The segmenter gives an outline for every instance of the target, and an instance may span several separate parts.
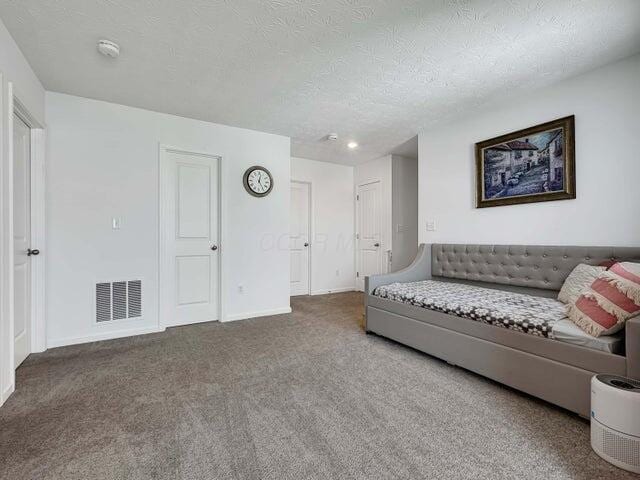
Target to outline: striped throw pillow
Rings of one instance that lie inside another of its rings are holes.
[[[622,262],[614,265],[607,271],[601,273],[586,291],[580,295],[575,302],[568,307],[568,315],[569,319],[587,333],[595,337],[612,334],[622,329],[627,320],[640,314],[640,264],[626,262]]]
[[[640,304],[640,263],[621,262],[613,265],[604,275],[605,278],[618,289],[637,304]]]

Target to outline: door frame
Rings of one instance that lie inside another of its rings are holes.
[[[309,245],[308,268],[308,291],[305,295],[312,295],[313,290],[312,285],[312,266],[313,264],[312,259],[314,244],[313,237],[313,233],[315,230],[313,211],[313,187],[311,181],[296,180],[292,179],[290,181],[291,184],[295,183],[308,185],[308,193],[309,197],[308,202],[308,214],[309,218],[308,227],[308,241]],[[290,295],[290,297],[294,295]]]
[[[13,103],[14,112],[30,129],[30,202],[31,224],[31,248],[37,248],[41,251],[39,255],[31,258],[31,353],[46,351],[45,290],[45,260],[46,256],[45,225],[45,157],[46,147],[44,126],[38,122],[18,98],[14,96]]]
[[[225,178],[225,163],[222,156],[189,148],[176,147],[160,143],[159,148],[159,216],[158,275],[158,327],[164,330],[167,326],[167,319],[171,312],[172,306],[168,304],[171,296],[164,293],[175,289],[175,278],[170,278],[168,274],[169,269],[168,265],[169,261],[167,247],[169,241],[167,230],[166,219],[168,204],[172,199],[169,195],[171,177],[167,154],[174,153],[217,159],[218,163],[218,183],[217,187],[218,203],[218,296],[218,321],[224,322],[223,272],[224,268],[224,254],[225,248],[224,236],[226,221],[224,214],[226,210],[226,201],[223,186],[223,178]]]
[[[359,273],[361,270],[359,250],[360,248],[360,208],[359,189],[362,187],[373,184],[378,183],[380,187],[379,195],[383,195],[383,181],[379,179],[370,179],[356,184],[354,194],[355,216],[355,263],[354,282],[356,291],[364,291],[364,279],[359,277]],[[381,245],[381,252],[383,252],[382,248],[386,245],[385,238],[385,234],[383,226],[386,220],[385,216],[381,216],[381,237],[380,241]],[[383,270],[381,274],[388,273],[388,264],[382,257],[381,262],[381,266]],[[360,289],[360,283],[362,283],[363,287]]]
[[[31,283],[31,316],[30,320],[31,334],[31,354],[46,350],[45,291],[45,257],[46,253],[45,230],[45,125],[41,124],[14,94],[13,83],[9,81],[0,73],[0,232],[0,304],[0,339],[7,338],[6,343],[0,340],[0,406],[15,391],[14,326],[14,277],[13,273],[14,255],[13,230],[13,118],[16,113],[31,128],[31,155],[30,160],[31,182],[31,243],[44,252],[32,262]],[[2,351],[5,345],[8,351]]]

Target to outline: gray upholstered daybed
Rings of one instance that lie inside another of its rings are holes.
[[[597,373],[617,374],[640,379],[640,316],[630,320],[616,342],[622,344],[615,354],[605,350],[612,348],[588,347],[560,341],[547,331],[546,322],[526,322],[502,328],[486,321],[461,317],[438,302],[426,308],[418,302],[404,302],[403,291],[412,298],[423,289],[436,289],[440,285],[455,295],[461,284],[498,290],[495,294],[486,293],[487,302],[511,292],[533,295],[532,307],[545,310],[546,299],[556,298],[563,282],[576,265],[583,263],[595,265],[608,260],[640,261],[640,248],[614,247],[508,246],[439,244],[428,245],[422,244],[412,265],[398,272],[367,277],[365,281],[365,330],[392,339],[560,406],[588,418],[590,407],[590,378]],[[476,311],[470,312],[462,306],[465,315],[475,318]],[[476,288],[475,295],[482,293]]]

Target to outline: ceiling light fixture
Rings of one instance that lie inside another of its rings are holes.
[[[327,135],[326,139],[330,141],[334,141],[338,140],[338,134],[336,133],[331,133]]]
[[[120,49],[119,45],[114,42],[107,40],[102,40],[98,41],[97,47],[98,51],[102,54],[109,57],[113,58],[117,58],[120,53]]]
[[[353,141],[352,141],[347,144],[348,148],[353,149],[357,148],[359,146],[357,142]]]

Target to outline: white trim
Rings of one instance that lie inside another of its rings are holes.
[[[45,224],[46,220],[45,213],[45,182],[46,172],[45,168],[46,142],[45,131],[19,100],[14,97],[14,112],[30,129],[30,181],[31,231],[30,248],[36,248],[40,250],[40,255],[31,257],[31,338],[30,353],[46,351],[45,287],[46,239]]]
[[[147,334],[163,332],[166,328],[157,326],[150,326],[152,327],[133,328],[92,334],[79,337],[70,337],[54,339],[49,339],[47,343],[48,348],[53,348],[86,343],[114,339]]]
[[[0,404],[12,393],[15,387],[14,348],[14,338],[13,305],[14,301],[13,278],[13,168],[12,143],[13,101],[12,84],[6,80],[0,71],[0,388],[2,392]]]
[[[160,143],[159,148],[159,216],[158,283],[158,327],[176,326],[173,322],[168,326],[167,318],[172,307],[167,305],[167,300],[173,297],[167,293],[174,287],[174,279],[169,278],[167,273],[169,269],[167,264],[168,260],[167,246],[168,240],[165,225],[167,206],[171,200],[168,195],[171,188],[168,182],[170,181],[169,167],[167,163],[167,153],[175,153],[212,158],[218,160],[218,183],[217,187],[218,193],[218,292],[218,319],[224,318],[223,279],[225,251],[224,233],[226,228],[224,213],[226,209],[226,200],[224,192],[222,179],[226,178],[225,163],[222,156],[200,151],[172,146]]]
[[[292,311],[291,307],[282,307],[282,308],[267,310],[251,312],[247,312],[243,313],[230,315],[224,318],[223,322],[227,322],[260,317],[285,314],[293,312]]]
[[[339,287],[341,288],[330,289],[326,289],[316,290],[311,292],[311,295],[322,295],[326,294],[339,293],[355,291],[355,287]]]
[[[313,259],[313,250],[315,241],[314,234],[315,230],[313,196],[313,185],[311,181],[295,180],[291,179],[289,184],[296,183],[309,185],[308,194],[308,237],[307,242],[309,243],[308,268],[308,291],[304,293],[292,295],[290,291],[290,296],[311,295],[312,289],[312,283],[313,275],[312,277]]]
[[[12,384],[2,393],[0,400],[0,406],[8,399],[15,390],[15,386],[16,385]]]
[[[15,97],[13,99],[13,111],[32,129],[44,129],[44,125],[41,124],[29,111],[19,98]]]

